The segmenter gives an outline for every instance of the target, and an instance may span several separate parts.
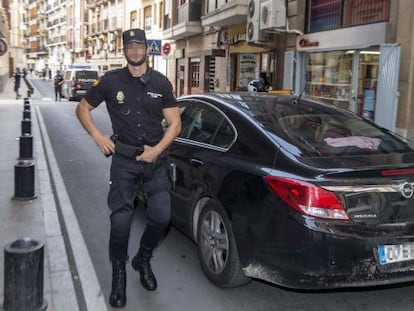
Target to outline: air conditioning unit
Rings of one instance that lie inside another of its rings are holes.
[[[249,0],[248,3],[247,19],[246,30],[246,42],[249,43],[253,43],[261,41],[261,36],[259,27],[260,27],[259,19],[260,17],[260,0]]]
[[[285,0],[267,0],[260,3],[260,30],[268,30],[285,28],[286,24],[286,11]]]

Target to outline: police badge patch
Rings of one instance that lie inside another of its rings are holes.
[[[118,91],[116,97],[116,98],[118,102],[118,104],[123,104],[124,102],[125,96],[123,92],[122,91]]]

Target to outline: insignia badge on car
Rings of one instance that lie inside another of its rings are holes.
[[[407,183],[402,183],[400,186],[400,192],[403,197],[407,199],[409,199],[413,196],[414,192],[413,187],[411,184],[412,183],[405,182]]]

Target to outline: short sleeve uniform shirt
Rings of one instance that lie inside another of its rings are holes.
[[[172,91],[172,86],[168,79],[162,74],[150,68],[145,75],[141,77],[133,77],[126,66],[125,68],[108,71],[94,87],[85,95],[85,99],[93,106],[96,107],[105,100],[114,132],[118,135],[120,140],[126,143],[139,146],[145,144],[150,145],[154,145],[158,143],[164,135],[164,131],[161,122],[163,118],[163,109],[167,108],[176,107],[177,103]]]

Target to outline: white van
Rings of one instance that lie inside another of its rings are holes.
[[[64,76],[64,83],[62,89],[62,95],[68,99],[69,101],[73,100],[77,100],[79,101],[94,84],[98,80],[99,76],[99,71],[95,69],[80,67],[73,68],[71,67],[65,71]]]

